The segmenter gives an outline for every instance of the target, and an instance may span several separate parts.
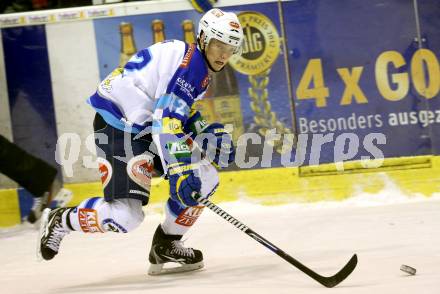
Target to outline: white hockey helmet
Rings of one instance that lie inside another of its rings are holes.
[[[199,22],[198,32],[197,36],[201,43],[203,43],[206,48],[212,38],[216,39],[225,43],[236,47],[234,54],[241,54],[241,49],[244,37],[242,27],[235,13],[223,11],[217,8],[214,8],[205,13]],[[204,39],[201,38],[202,32],[204,33]]]

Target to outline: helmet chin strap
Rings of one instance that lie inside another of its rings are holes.
[[[207,47],[205,45],[203,49],[201,49],[201,42],[199,37],[197,40],[197,43],[200,50],[201,51],[205,61],[208,66],[209,69],[214,72],[219,72],[223,70],[225,66],[224,66],[219,70],[215,70],[211,65],[208,59],[207,60],[206,52],[205,48]]]

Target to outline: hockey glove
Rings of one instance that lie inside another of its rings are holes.
[[[200,178],[196,175],[196,171],[197,167],[192,164],[182,162],[177,166],[172,168],[168,170],[171,197],[172,199],[182,203],[183,205],[188,206],[195,206],[199,203],[191,196],[195,193],[200,193],[201,189],[201,182]]]
[[[224,125],[217,123],[209,124],[196,139],[198,144],[206,154],[207,159],[211,161],[215,165],[219,168],[223,168],[234,162],[235,158],[235,148],[232,141],[232,137],[230,133],[225,129]]]

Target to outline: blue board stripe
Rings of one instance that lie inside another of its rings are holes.
[[[11,124],[14,142],[23,149],[59,168],[55,161],[55,154],[57,135],[51,79],[45,25],[12,28],[1,29],[4,52],[5,68],[11,117]]]
[[[28,216],[33,204],[34,198],[32,194],[28,191],[26,189],[20,188],[17,191],[19,203],[20,213],[20,219],[22,219]]]

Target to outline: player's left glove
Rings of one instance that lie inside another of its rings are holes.
[[[196,141],[205,153],[207,157],[213,164],[219,168],[223,168],[234,162],[235,158],[235,148],[232,141],[232,137],[230,133],[225,129],[224,125],[217,123],[213,123],[204,128],[202,132],[196,137]]]

